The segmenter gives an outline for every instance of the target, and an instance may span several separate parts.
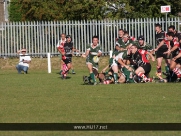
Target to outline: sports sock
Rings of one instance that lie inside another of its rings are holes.
[[[67,72],[70,70],[65,70],[67,71],[62,71],[62,75],[67,74]]]
[[[66,74],[69,70],[66,64],[63,64],[63,67],[62,74]]]
[[[118,73],[114,73],[113,76],[114,78],[114,82],[118,82]]]
[[[178,68],[174,68],[173,71],[177,76],[179,79],[181,76],[181,72]]]
[[[165,69],[166,73],[169,73],[170,69],[169,66],[165,66]]]
[[[142,81],[146,81],[144,82],[148,81],[148,78],[143,74],[145,73],[139,72],[138,75],[140,77],[144,80]]]
[[[157,73],[161,73],[161,67],[158,67],[157,65]]]
[[[94,83],[96,82],[96,80],[94,74],[95,73],[90,73],[90,76]]]

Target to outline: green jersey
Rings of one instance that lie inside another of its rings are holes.
[[[120,47],[122,42],[122,38],[118,38],[117,42],[116,40],[116,45]]]
[[[122,48],[126,49],[127,46],[133,43],[133,40],[130,39],[126,42],[125,42],[121,39],[122,40],[118,39],[118,42],[117,40],[116,45]]]
[[[87,49],[88,51],[89,49],[89,53],[86,59],[86,63],[90,63],[94,66],[92,67],[98,69],[98,63],[96,63],[93,61],[93,57],[96,56],[97,56],[98,53],[101,52],[101,48],[100,45],[98,45],[94,47],[92,47],[92,44],[88,46]]]
[[[115,59],[111,58],[109,60],[109,65],[111,66],[116,63],[117,65],[118,63],[118,61],[117,63],[118,59],[126,60],[128,58],[127,51],[128,50],[123,50],[125,51],[116,51],[118,52],[114,51],[116,52],[115,55]]]
[[[115,50],[112,54],[113,57],[115,55],[116,56],[122,51]]]
[[[137,44],[137,48],[140,49],[144,50],[149,51],[153,50],[153,47],[149,44],[145,42],[144,41],[143,45],[140,45],[138,41],[134,42]]]

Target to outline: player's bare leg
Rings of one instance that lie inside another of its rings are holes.
[[[152,82],[152,79],[151,78],[147,78],[145,75],[145,71],[142,67],[138,67],[135,72],[137,76],[141,77],[144,82]]]
[[[72,74],[76,74],[74,70],[74,68],[72,62],[71,63]]]
[[[64,63],[61,59],[60,62],[60,75],[63,70],[63,65]]]
[[[157,69],[156,76],[159,76],[157,75],[161,76],[161,66],[163,58],[164,57],[159,57],[161,58],[157,58]]]
[[[180,81],[181,75],[180,65],[176,65],[178,64],[174,61],[171,61],[170,66],[170,70],[172,70],[177,76],[177,81],[176,82]]]
[[[124,75],[121,73],[119,73],[119,77],[118,82],[121,83],[125,83],[126,80]]]

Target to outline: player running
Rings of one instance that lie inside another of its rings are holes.
[[[59,52],[61,53],[62,59],[64,63],[62,72],[61,73],[61,77],[62,79],[66,79],[67,74],[70,69],[71,69],[72,63],[72,51],[77,49],[74,49],[73,44],[71,41],[71,37],[72,36],[68,35],[66,37],[66,43],[62,43],[61,46],[58,47]]]
[[[69,61],[71,66],[72,72],[72,74],[75,74],[75,72],[72,65],[72,56],[74,55],[72,55],[74,51],[79,52],[79,50],[75,49],[73,45],[72,38],[70,35],[67,35],[66,38],[66,43],[64,45],[65,55],[66,57]]]
[[[66,41],[66,36],[63,32],[61,35],[61,39],[58,41],[57,46],[57,50],[59,51],[60,55],[59,54],[60,62],[60,75],[63,69],[63,65],[64,63],[62,59],[62,55],[60,49],[61,48],[63,47]]]
[[[86,62],[90,75],[89,77],[83,76],[84,83],[85,81],[86,80],[93,81],[93,85],[96,85],[97,84],[96,79],[96,78],[98,75],[98,61],[94,61],[99,59],[97,58],[100,57],[102,54],[100,45],[97,43],[99,43],[99,39],[98,36],[94,36],[93,35],[92,40],[91,46],[90,44],[87,49],[85,54],[82,55],[82,57],[86,58]]]

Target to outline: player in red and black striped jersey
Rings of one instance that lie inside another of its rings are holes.
[[[151,70],[151,65],[149,61],[146,56],[148,54],[152,59],[152,61],[155,61],[155,59],[153,55],[149,52],[145,50],[138,49],[137,46],[138,45],[133,44],[130,48],[131,53],[131,57],[133,65],[136,67],[137,67],[135,71],[135,73],[138,77],[142,78],[142,81],[147,82],[152,82],[152,78],[147,77],[146,75],[148,75]]]
[[[166,56],[168,55],[163,53],[166,52],[168,49],[167,44],[164,42],[163,41],[166,37],[166,32],[162,30],[161,25],[159,24],[155,24],[156,38],[156,44],[157,46],[155,51],[157,52],[155,52],[157,63],[157,71],[156,75],[157,73],[160,77],[161,75],[161,71],[162,73],[161,67],[163,58],[165,61],[165,67],[166,73],[169,73],[169,69],[170,61],[169,56]],[[158,49],[159,44],[162,44],[161,48]]]
[[[68,72],[71,67],[69,59],[66,57],[66,53],[64,47],[64,43],[61,43],[59,47],[58,48],[59,53],[60,51],[62,58],[63,63],[64,61],[63,67],[61,73],[62,80],[63,79],[67,78],[66,77],[67,72]]]
[[[177,79],[176,82],[179,82],[181,78],[181,71],[180,68],[181,68],[181,48],[179,48],[180,51],[179,51],[179,54],[173,58],[173,57],[171,63],[174,68],[173,71],[177,75]],[[175,66],[175,67],[174,66]]]
[[[174,33],[172,32],[168,32],[167,35],[167,40],[169,43],[168,42],[169,47],[168,52],[167,50],[164,54],[170,55],[171,53],[172,58],[173,58],[175,59],[171,59],[170,66],[170,75],[173,75],[172,72],[176,74],[178,79],[176,80],[179,81],[181,77],[181,72],[179,68],[178,70],[177,64],[181,64],[181,59],[177,56],[179,53],[180,51],[181,53],[180,48],[180,43],[179,43],[177,38],[176,38]]]
[[[62,60],[62,55],[60,50],[64,45],[64,44],[66,41],[66,36],[63,32],[61,35],[61,40],[58,41],[57,46],[57,50],[59,51],[60,55],[59,54],[60,62],[60,74],[62,72],[64,63]]]

